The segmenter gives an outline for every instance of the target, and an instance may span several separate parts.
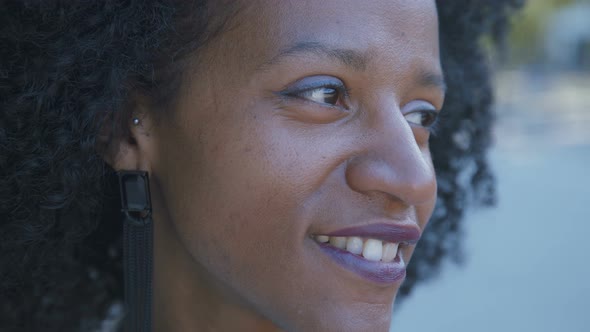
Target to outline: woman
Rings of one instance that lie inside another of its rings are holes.
[[[120,241],[122,229],[115,179],[115,171],[145,171],[149,176],[153,238],[153,331],[233,330],[342,331],[386,331],[390,325],[393,302],[406,275],[406,266],[420,237],[424,246],[410,266],[405,292],[453,247],[467,194],[489,190],[490,177],[483,153],[489,142],[490,87],[478,40],[486,32],[501,38],[508,10],[518,1],[453,1],[436,3],[432,1],[323,1],[124,1],[72,3],[3,1],[0,138],[0,201],[2,248],[3,330],[91,330],[99,326],[110,306],[122,298]],[[423,233],[435,207],[437,188],[433,159],[439,175],[439,199],[431,233]],[[476,165],[466,184],[456,181],[464,167],[459,160]],[[439,23],[442,49],[439,53]]]

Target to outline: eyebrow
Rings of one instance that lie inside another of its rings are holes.
[[[264,68],[268,66],[273,65],[279,62],[284,58],[288,57],[292,57],[302,53],[311,53],[322,56],[327,56],[335,59],[347,66],[359,71],[365,70],[370,59],[368,55],[353,49],[332,48],[319,42],[307,41],[297,43],[287,48],[282,50],[270,60],[261,65],[260,68]]]
[[[445,93],[447,92],[447,85],[443,75],[436,73],[428,71],[422,71],[419,75],[418,80],[418,84],[422,86],[429,87],[433,87],[438,89]]]

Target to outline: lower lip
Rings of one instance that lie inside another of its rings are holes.
[[[406,267],[404,262],[399,255],[399,251],[393,262],[370,261],[363,258],[363,257],[335,247],[325,243],[318,243],[322,251],[326,254],[339,265],[372,282],[384,285],[390,285],[404,280],[406,273]]]

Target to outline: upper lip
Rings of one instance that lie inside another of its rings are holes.
[[[348,237],[354,236],[358,237],[375,239],[387,242],[396,243],[416,244],[421,236],[421,230],[416,224],[401,224],[379,223],[372,224],[361,226],[355,226],[341,229],[323,235],[331,236]]]

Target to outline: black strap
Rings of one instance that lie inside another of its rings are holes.
[[[152,274],[153,256],[153,223],[150,218],[146,223],[142,225],[127,219],[124,225],[124,268],[125,290],[125,303],[127,310],[125,322],[125,331],[130,332],[151,332]]]
[[[152,282],[153,260],[153,226],[152,213],[148,173],[141,171],[118,171],[120,186],[122,210],[125,216],[124,227],[124,278],[126,314],[125,321],[125,332],[151,332],[152,316]]]

